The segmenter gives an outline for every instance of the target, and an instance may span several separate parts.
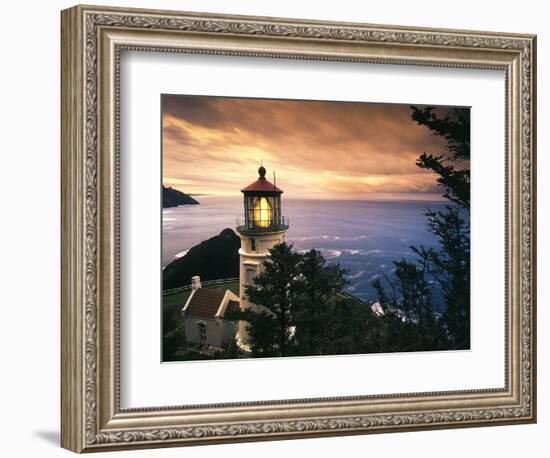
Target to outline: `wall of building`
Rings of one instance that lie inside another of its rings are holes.
[[[250,308],[257,311],[260,310],[258,306],[248,301],[246,295],[245,285],[252,283],[252,279],[260,274],[263,270],[263,263],[267,258],[270,249],[282,242],[286,241],[287,231],[281,231],[281,232],[252,235],[239,234],[241,238],[240,261],[240,301],[242,309]],[[246,344],[248,338],[246,328],[246,321],[239,322],[238,331],[240,341]],[[252,244],[251,239],[254,239],[256,250],[252,251]],[[284,201],[282,204],[284,209]]]
[[[215,319],[213,319],[186,314],[184,318],[185,326],[185,335],[187,342],[197,344],[219,346],[220,337],[219,336],[219,330]],[[199,323],[205,325],[206,329],[206,340],[201,340],[201,335],[199,327]]]
[[[230,321],[226,320],[218,319],[219,325],[220,345],[222,346],[230,340],[235,339],[237,328],[237,323]]]
[[[241,242],[241,249],[239,250],[240,258],[240,278],[245,282],[241,281],[240,297],[243,298],[244,292],[243,285],[252,278],[262,272],[262,265],[268,255],[270,249],[282,242],[286,241],[287,232],[283,231],[275,233],[259,234],[253,236],[240,234]],[[256,250],[252,250],[252,243],[251,239],[255,239]],[[247,270],[250,271],[247,275]]]
[[[221,348],[229,339],[234,338],[236,326],[233,322],[217,318],[208,318],[190,315],[189,314],[184,317],[186,338],[187,342],[205,345],[210,345],[214,347]],[[201,340],[200,336],[199,323],[206,325],[206,340]]]

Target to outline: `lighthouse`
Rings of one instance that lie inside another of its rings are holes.
[[[258,179],[241,190],[244,196],[244,219],[238,220],[237,231],[240,235],[241,246],[239,250],[240,260],[240,306],[241,310],[251,309],[257,312],[261,312],[261,307],[249,301],[246,295],[246,285],[251,284],[253,279],[262,272],[264,261],[268,258],[270,249],[277,244],[285,242],[288,229],[288,220],[281,214],[281,200],[282,190],[266,179],[266,169],[261,165],[258,170]],[[239,322],[237,340],[242,347],[248,347],[248,338],[246,330],[246,322]]]

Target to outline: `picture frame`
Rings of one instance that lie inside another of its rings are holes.
[[[298,438],[527,423],[536,422],[536,37],[532,35],[360,24],[88,6],[76,6],[61,12],[62,219],[61,390],[61,446],[69,450],[82,452]],[[289,59],[492,70],[505,72],[505,208],[505,334],[504,388],[375,395],[293,399],[221,404],[209,403],[201,405],[121,408],[120,357],[120,83],[120,55],[126,50],[161,53],[183,53]]]

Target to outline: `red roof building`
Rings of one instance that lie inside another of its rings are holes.
[[[236,322],[229,318],[225,318],[227,313],[232,314],[240,310],[239,297],[229,289],[206,287],[202,287],[199,276],[194,276],[192,280],[192,290],[183,308],[186,343],[199,345],[201,347],[208,347],[221,348],[228,342],[235,339],[236,329]]]
[[[218,311],[227,291],[220,288],[201,288],[193,292],[189,299],[186,309],[186,313],[192,315],[210,318],[214,318],[218,312]]]

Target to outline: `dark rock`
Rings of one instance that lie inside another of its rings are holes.
[[[176,207],[180,205],[197,205],[200,203],[192,197],[182,192],[170,187],[163,186],[163,208]]]
[[[200,276],[202,281],[238,277],[239,275],[239,256],[238,251],[240,247],[240,237],[236,235],[232,229],[226,228],[220,234],[200,243],[189,250],[185,256],[175,260],[166,266],[163,271],[163,289],[165,290],[191,284],[191,277],[196,275]]]

